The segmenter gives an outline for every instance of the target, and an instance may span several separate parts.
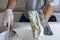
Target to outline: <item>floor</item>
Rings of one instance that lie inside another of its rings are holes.
[[[23,40],[33,40],[31,28],[30,23],[20,23],[16,22],[15,24],[14,22],[14,29],[19,37]],[[48,36],[44,35],[39,37],[39,40],[60,40],[60,30],[59,32],[60,28],[60,22],[53,22],[55,23],[51,22],[49,24],[51,28],[52,32],[53,30],[53,35],[52,36]],[[24,24],[24,25],[23,26],[23,24]]]

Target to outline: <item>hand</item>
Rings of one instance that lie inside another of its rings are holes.
[[[4,26],[7,26],[8,23],[8,26],[13,25],[14,16],[13,13],[12,9],[8,9],[5,11],[4,20]]]

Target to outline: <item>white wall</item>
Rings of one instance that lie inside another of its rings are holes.
[[[58,11],[60,11],[60,0],[59,1],[59,5],[55,6],[55,10]]]
[[[25,3],[24,0],[18,0],[17,3],[16,7],[25,7]],[[8,1],[6,0],[0,0],[0,8],[5,8],[7,4]]]

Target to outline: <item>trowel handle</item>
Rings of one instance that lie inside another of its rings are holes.
[[[11,26],[11,25],[7,23],[6,26],[7,26],[7,30],[10,30]]]

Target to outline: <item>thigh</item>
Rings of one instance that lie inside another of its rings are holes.
[[[37,2],[37,0],[27,0],[25,1],[29,10],[35,10]]]

